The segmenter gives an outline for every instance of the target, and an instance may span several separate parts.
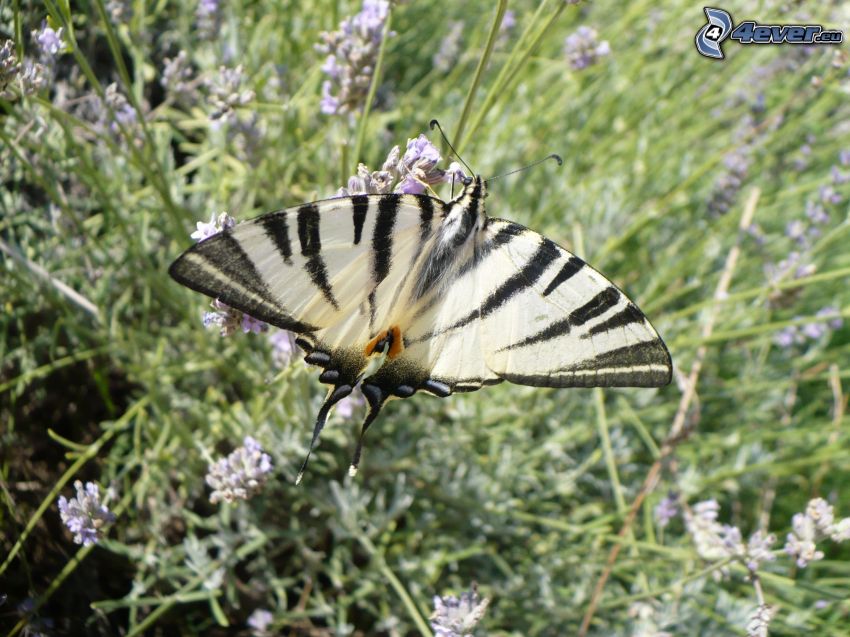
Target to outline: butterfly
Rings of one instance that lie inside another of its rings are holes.
[[[486,182],[478,176],[469,179],[458,196],[447,202],[425,194],[362,194],[328,199],[273,212],[223,230],[188,249],[171,266],[168,273],[180,283],[265,322],[298,334],[296,342],[306,353],[305,362],[323,368],[318,380],[331,386],[315,422],[310,449],[297,479],[299,483],[331,408],[359,385],[369,407],[349,471],[353,476],[359,464],[364,434],[389,399],[410,397],[419,391],[442,397],[507,381],[537,387],[659,387],[670,383],[672,368],[668,349],[640,309],[602,274],[546,237],[515,222],[490,217],[485,213]]]

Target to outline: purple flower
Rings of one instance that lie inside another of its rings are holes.
[[[460,21],[453,21],[449,26],[445,35],[438,46],[437,50],[432,57],[432,63],[435,68],[442,72],[448,72],[455,64],[459,56],[464,27],[464,22]]]
[[[839,204],[842,200],[842,196],[831,186],[825,185],[820,187],[819,194],[822,202],[828,204]]]
[[[481,599],[478,594],[477,587],[474,583],[470,591],[462,593],[459,597],[449,595],[444,597],[434,596],[433,601],[435,609],[430,618],[430,623],[436,637],[468,637],[483,617],[489,603],[489,598]]]
[[[809,323],[802,326],[801,331],[804,336],[810,339],[815,340],[819,339],[827,333],[827,326],[822,323]]]
[[[48,26],[46,21],[43,21],[41,30],[32,32],[33,39],[37,42],[41,52],[41,56],[42,60],[52,60],[61,51],[64,46],[62,38],[63,27],[55,30]]]
[[[846,149],[839,152],[839,161],[842,166],[850,166],[850,149]]]
[[[353,415],[355,408],[359,408],[365,404],[365,400],[363,395],[359,390],[359,385],[356,386],[354,391],[338,403],[336,407],[336,413],[343,418],[347,419]]]
[[[220,214],[212,213],[209,222],[197,222],[195,231],[189,236],[197,241],[201,241],[222,231],[235,225],[235,219],[231,217],[225,212],[221,212]]]
[[[678,501],[678,497],[675,493],[670,493],[657,504],[654,510],[654,516],[659,527],[663,528],[667,526],[672,519],[677,516],[679,512]]]
[[[801,220],[793,220],[787,224],[785,234],[790,238],[798,242],[802,240],[804,241],[807,227]]]
[[[14,43],[10,38],[3,43],[3,45],[0,49],[0,97],[7,99],[14,97],[14,93],[9,88],[11,84],[19,75],[21,67],[15,54],[15,48]]]
[[[802,338],[796,326],[789,326],[774,334],[774,342],[781,347],[787,348],[798,342],[802,342]]]
[[[98,485],[92,482],[87,482],[84,487],[82,482],[78,480],[73,483],[76,490],[76,496],[69,500],[62,496],[58,497],[58,505],[62,521],[74,535],[74,542],[86,546],[96,543],[101,539],[105,525],[115,521],[115,516],[108,509],[105,502],[101,502],[100,494]]]
[[[822,317],[827,316],[831,316],[831,317],[827,324],[830,329],[837,330],[843,328],[843,319],[840,315],[840,309],[836,306],[826,306],[817,312],[816,316]]]
[[[241,88],[246,79],[242,65],[232,68],[220,66],[219,73],[207,82],[207,86],[211,105],[213,109],[209,117],[214,122],[219,120],[230,121],[236,119],[235,108],[249,104],[256,96],[253,90]]]
[[[213,490],[209,501],[214,504],[222,500],[230,503],[238,499],[248,500],[259,492],[273,470],[270,456],[263,451],[259,443],[250,436],[245,436],[242,446],[237,448],[225,458],[220,459],[209,466],[205,481]]]
[[[290,363],[297,351],[297,347],[295,343],[295,334],[287,330],[279,329],[274,331],[270,332],[269,337],[272,347],[272,355],[274,363],[277,367],[284,367]]]
[[[179,104],[192,105],[197,101],[197,90],[193,78],[193,74],[186,51],[181,50],[175,58],[165,58],[161,79],[161,83],[167,94]]]
[[[268,330],[268,324],[249,315],[243,313],[242,318],[241,325],[243,333],[251,333],[258,334]]]
[[[595,29],[583,25],[565,39],[564,46],[564,53],[571,68],[576,71],[585,69],[597,63],[599,59],[610,54],[610,44],[606,41],[598,42],[598,35]]]
[[[829,215],[821,204],[815,201],[809,200],[806,205],[806,215],[812,223],[819,224],[823,224],[828,223],[830,218]]]
[[[390,3],[384,0],[364,0],[360,13],[341,21],[338,31],[321,33],[321,43],[316,45],[316,50],[327,55],[321,70],[330,78],[323,83],[320,109],[322,113],[330,115],[358,111],[365,100],[370,86],[383,36],[384,26],[389,15]]]
[[[843,173],[837,166],[833,165],[830,170],[833,185],[842,185],[850,182],[850,173]]]
[[[102,124],[108,127],[111,132],[118,133],[120,126],[131,129],[135,127],[137,123],[137,113],[124,95],[119,91],[117,83],[111,83],[105,90],[103,104],[109,108],[102,108]]]
[[[451,179],[452,173],[438,169],[437,165],[442,159],[439,151],[423,133],[416,138],[408,140],[407,147],[403,156],[397,167],[398,172],[402,177],[402,181],[396,188],[396,192],[411,194],[420,194],[425,192],[427,186],[445,182]]]
[[[268,609],[256,609],[248,618],[247,624],[252,630],[252,634],[258,637],[264,636],[270,634],[268,630],[273,621],[273,615]]]
[[[195,14],[197,25],[202,37],[207,38],[215,36],[218,30],[220,21],[219,6],[219,0],[200,0],[197,6]]]
[[[709,213],[716,216],[724,215],[732,206],[743,183],[747,176],[750,161],[748,156],[749,148],[741,147],[725,156],[723,162],[726,171],[718,177],[713,186],[707,205]]]
[[[514,10],[506,10],[503,16],[502,21],[500,25],[500,32],[504,33],[509,32],[515,27],[516,23],[516,18]]]

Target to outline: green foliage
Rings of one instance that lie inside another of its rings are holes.
[[[0,99],[0,446],[0,555],[1,624],[14,634],[53,622],[57,633],[236,634],[256,608],[270,609],[281,634],[427,635],[433,595],[464,591],[474,579],[491,602],[479,631],[491,635],[577,634],[612,547],[622,545],[589,627],[593,635],[743,635],[758,598],[744,566],[702,560],[680,517],[661,529],[652,509],[671,489],[689,504],[713,498],[721,504],[720,521],[739,527],[746,537],[761,527],[777,534],[777,559],[758,570],[765,601],[778,609],[771,635],[845,635],[850,573],[847,544],[823,542],[826,558],[800,570],[781,551],[794,514],[821,495],[849,516],[845,395],[850,335],[847,326],[806,336],[827,306],[830,318],[850,316],[849,187],[831,173],[850,142],[846,49],[726,45],[722,63],[698,56],[692,38],[706,18],[695,3],[516,2],[513,30],[495,30],[493,2],[395,5],[367,117],[320,114],[323,57],[313,45],[361,6],[353,2],[223,3],[205,29],[193,6],[174,2],[44,2],[0,7],[0,35],[14,39],[18,60],[39,58],[32,32],[48,17],[64,38],[48,88]],[[293,485],[325,389],[300,360],[278,368],[265,335],[222,337],[199,322],[208,301],[169,280],[167,266],[186,247],[195,224],[225,209],[238,219],[336,193],[362,161],[377,170],[391,147],[423,132],[435,116],[457,141],[465,159],[484,177],[501,174],[556,151],[566,160],[493,182],[487,211],[533,227],[586,258],[629,292],[670,345],[677,381],[661,390],[539,390],[506,384],[441,401],[423,396],[391,404],[366,437],[361,472],[346,476],[360,421],[333,416],[301,486]],[[247,434],[259,440],[277,470],[260,495],[246,503],[210,505],[204,478],[209,463],[241,444]],[[97,546],[77,548],[60,522],[56,501],[78,478],[110,487],[116,522]],[[618,536],[669,434],[695,361],[702,365],[683,428],[633,523]],[[841,3],[817,5],[807,17],[755,2],[727,9],[766,23],[848,23]],[[584,70],[571,70],[561,49],[579,25],[593,26],[612,51]],[[239,66],[253,97],[216,120],[218,68]],[[463,21],[457,55],[443,71],[432,61],[453,21]],[[183,91],[162,82],[165,66],[185,50],[189,69]],[[807,222],[807,204],[823,200],[828,222]],[[785,231],[794,220],[808,224],[808,237],[797,242]],[[754,223],[738,228],[746,211]]]

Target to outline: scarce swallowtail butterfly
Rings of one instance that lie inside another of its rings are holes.
[[[297,343],[306,353],[305,362],[324,368],[318,379],[331,387],[316,419],[310,449],[314,448],[331,408],[359,384],[369,406],[351,466],[352,476],[358,466],[364,434],[388,399],[409,397],[421,390],[442,398],[506,381],[540,387],[660,387],[671,381],[671,359],[667,348],[644,314],[610,281],[579,258],[538,233],[512,221],[488,217],[485,211],[486,184],[477,176],[449,203],[427,195],[397,194],[357,195],[323,200],[267,214],[222,231],[192,246],[171,265],[169,274],[180,283],[272,325],[298,333]]]

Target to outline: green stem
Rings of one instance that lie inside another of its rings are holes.
[[[497,8],[484,51],[480,59],[474,75],[472,84],[468,92],[459,123],[456,129],[455,136],[456,140],[462,140],[464,130],[471,111],[474,98],[483,77],[484,71],[489,61],[493,48],[495,44],[507,5],[507,0],[499,0],[499,4]],[[457,146],[459,153],[462,145]]]

